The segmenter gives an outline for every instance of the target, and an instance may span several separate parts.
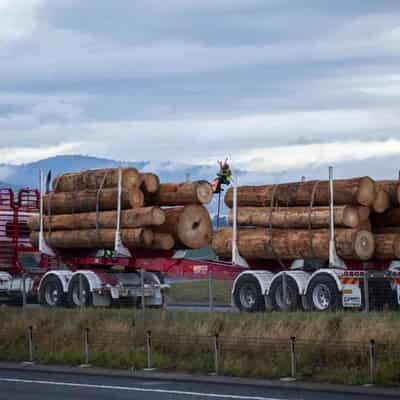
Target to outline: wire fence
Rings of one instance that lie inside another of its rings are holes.
[[[368,342],[310,342],[293,337],[285,339],[277,339],[258,337],[230,337],[219,335],[167,335],[149,330],[144,331],[133,326],[122,333],[116,330],[100,331],[93,331],[89,328],[70,330],[61,330],[54,334],[30,326],[22,328],[11,336],[5,327],[0,328],[0,361],[20,361],[45,364],[49,363],[100,367],[173,371],[180,371],[221,375],[267,378],[301,379],[342,383],[381,383],[400,384],[400,345],[379,343],[372,339]]]

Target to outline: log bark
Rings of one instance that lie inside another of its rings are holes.
[[[325,228],[330,226],[330,212],[329,207],[284,207],[280,208],[260,207],[238,207],[237,220],[239,226],[254,226],[280,228],[309,228]],[[341,227],[348,227],[355,228],[362,222],[367,221],[369,214],[369,210],[367,207],[343,206],[336,206],[334,209],[334,221],[336,226]],[[233,224],[233,211],[229,210],[229,223]]]
[[[90,189],[96,190],[102,187],[105,188],[118,188],[118,168],[110,168],[108,169],[98,169],[72,173],[67,173],[56,177],[53,183],[53,189],[57,192],[72,192]],[[141,182],[139,172],[134,168],[122,168],[122,188],[129,190],[139,186]]]
[[[376,213],[371,214],[371,221],[373,226],[375,227],[396,226],[400,226],[400,208],[392,208],[381,214],[374,214]]]
[[[207,204],[212,200],[213,194],[211,185],[207,182],[202,181],[200,182],[170,183],[160,184],[158,192],[152,195],[146,196],[146,205],[172,206],[180,206],[194,204]]]
[[[53,248],[68,249],[113,249],[115,242],[115,229],[90,229],[88,230],[77,230],[46,232],[45,234],[45,238],[48,244]],[[154,237],[152,230],[141,228],[134,229],[121,229],[121,237],[125,246],[129,248],[140,248],[150,246]],[[31,241],[34,246],[38,246],[39,232],[31,232]]]
[[[324,259],[329,259],[329,230],[316,230],[312,231],[304,230],[272,230],[272,236],[270,231],[266,229],[256,228],[251,229],[242,229],[238,230],[238,246],[241,256],[247,259],[276,259],[289,260],[313,257]],[[337,229],[335,233],[336,249],[339,256],[346,260],[367,260],[371,258],[374,252],[374,235],[370,232],[351,229]],[[212,246],[218,256],[226,258],[230,258],[232,249],[232,229],[228,228],[221,228],[214,235]]]
[[[238,206],[260,206],[267,207],[271,206],[271,200],[282,206],[306,206],[310,205],[313,191],[315,191],[313,205],[329,206],[329,181],[308,181],[274,185],[254,186],[244,186],[238,188]],[[373,205],[375,198],[375,185],[373,180],[368,177],[334,180],[334,201],[335,205],[361,205],[369,207]],[[225,198],[226,205],[231,208],[233,205],[233,190],[231,187],[227,192]]]
[[[375,235],[375,249],[374,258],[382,260],[387,260],[400,259],[400,234],[392,233],[388,233],[384,234],[379,234]]]
[[[160,182],[159,178],[156,174],[150,173],[142,173],[140,174],[141,182],[141,188],[144,192],[149,193],[155,193],[159,190]]]
[[[210,216],[206,208],[200,205],[188,205],[190,206],[167,208],[163,209],[165,213],[166,219],[165,223],[163,225],[153,228],[154,233],[163,233],[170,234],[174,239],[176,248],[184,248],[197,249],[208,245],[211,243],[213,230]]]
[[[117,211],[102,211],[97,214],[96,212],[72,214],[63,214],[44,217],[44,229],[53,231],[60,230],[69,230],[107,228],[116,229],[117,219]],[[137,228],[141,227],[162,225],[165,221],[165,214],[159,207],[144,207],[134,209],[121,211],[121,228]],[[30,218],[28,226],[31,230],[36,231],[40,229],[40,219],[38,215],[35,215]]]
[[[400,181],[398,180],[380,180],[375,182],[377,190],[383,190],[387,192],[389,196],[392,208],[393,207],[395,207],[399,205],[400,185],[399,187]]]
[[[377,213],[382,213],[386,211],[391,206],[391,202],[389,194],[384,190],[377,190],[374,202],[372,206],[373,210]]]
[[[163,233],[154,233],[154,236],[153,241],[151,245],[147,246],[147,248],[155,250],[169,250],[173,249],[175,245],[175,241],[172,235]]]
[[[53,192],[44,196],[44,210],[46,214],[67,214],[85,212],[91,212],[96,211],[97,200],[99,203],[99,211],[113,210],[117,209],[118,199],[118,189],[104,189],[99,192],[99,196],[97,190],[87,190],[75,192]],[[122,209],[136,208],[144,205],[144,195],[139,189],[135,188],[129,191],[123,190],[122,192],[121,201]]]

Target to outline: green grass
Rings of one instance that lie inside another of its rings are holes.
[[[209,284],[208,280],[195,280],[193,281],[184,281],[171,283],[168,293],[168,304],[209,304]],[[212,286],[213,298],[214,304],[221,305],[231,305],[231,298],[232,280],[212,280]]]
[[[358,384],[369,382],[369,374],[367,345],[371,338],[377,341],[377,384],[400,384],[400,314],[393,312],[372,313],[368,314],[348,312],[332,313],[281,313],[247,314],[197,313],[146,310],[144,318],[142,311],[127,309],[50,310],[36,309],[23,313],[20,309],[0,309],[0,359],[11,361],[19,361],[28,359],[27,342],[27,326],[33,326],[35,360],[44,363],[57,363],[75,365],[84,362],[83,332],[87,326],[90,330],[90,362],[94,365],[113,368],[146,367],[146,356],[144,336],[146,330],[152,330],[154,352],[152,357],[154,366],[163,371],[180,371],[196,373],[208,373],[213,371],[212,335],[219,333],[221,340],[221,373],[226,375],[265,378],[276,378],[290,375],[290,336],[297,336],[297,353],[298,375],[303,379],[324,382]]]

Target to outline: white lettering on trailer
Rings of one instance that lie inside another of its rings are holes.
[[[361,307],[362,303],[361,290],[358,285],[352,284],[344,284],[343,286],[342,297],[342,301],[343,307]]]

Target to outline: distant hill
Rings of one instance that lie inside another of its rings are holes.
[[[53,177],[66,172],[80,171],[87,169],[127,166],[135,167],[142,171],[149,171],[157,173],[163,182],[172,182],[185,181],[188,177],[192,180],[212,180],[215,176],[218,168],[217,164],[213,165],[194,165],[169,161],[162,162],[146,161],[119,161],[103,158],[80,155],[58,156],[22,165],[0,164],[0,176],[1,186],[26,187],[38,188],[38,179],[40,170],[46,173],[51,169]],[[336,178],[342,178],[368,175],[375,179],[397,179],[400,166],[400,160],[396,157],[387,157],[383,158],[373,157],[363,160],[340,161],[335,164],[334,174]],[[271,184],[283,182],[298,181],[303,175],[308,179],[328,179],[328,167],[322,159],[320,164],[310,164],[305,167],[271,172],[267,170],[255,172],[242,169],[235,172],[240,184]],[[214,215],[217,211],[217,195],[209,208]],[[226,215],[227,211],[224,205],[222,195],[222,202],[221,215]],[[3,182],[12,182],[11,185]],[[290,150],[287,155],[290,156]]]

